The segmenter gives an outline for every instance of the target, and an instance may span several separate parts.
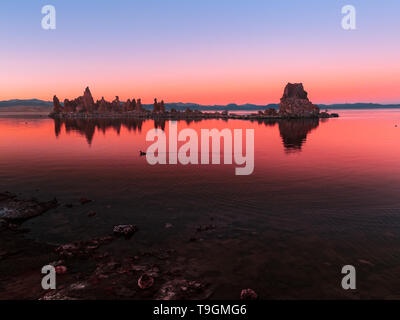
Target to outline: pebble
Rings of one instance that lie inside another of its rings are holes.
[[[83,205],[87,203],[88,203],[93,201],[87,198],[83,197],[79,199],[79,202]]]
[[[94,211],[89,211],[88,214],[89,217],[92,217],[96,215],[97,213]]]
[[[129,236],[136,232],[136,226],[132,225],[116,225],[118,226],[114,226],[113,231],[116,234],[125,236]]]
[[[253,290],[249,288],[248,289],[244,289],[241,291],[240,298],[242,300],[256,300],[258,297],[257,293]]]
[[[143,274],[142,274],[138,280],[138,286],[142,289],[146,289],[152,287],[154,283],[154,279],[147,274],[145,273]]]
[[[55,267],[56,274],[65,274],[67,271],[67,267],[63,266],[64,265],[60,265]]]

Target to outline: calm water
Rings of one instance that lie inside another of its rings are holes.
[[[138,153],[150,145],[145,139],[147,131],[155,126],[168,130],[168,124],[154,121],[71,121],[64,123],[44,118],[0,118],[0,188],[20,195],[45,200],[55,197],[62,203],[75,203],[82,196],[95,200],[89,207],[98,213],[94,218],[87,218],[88,207],[80,206],[73,209],[60,208],[24,224],[31,230],[26,236],[39,241],[58,244],[108,234],[114,224],[135,223],[141,230],[129,241],[121,241],[118,250],[123,253],[128,247],[149,248],[173,247],[186,259],[181,263],[197,275],[217,284],[214,298],[237,298],[231,294],[247,286],[255,289],[263,298],[400,297],[400,148],[400,110],[353,110],[339,111],[341,118],[316,121],[253,122],[237,120],[210,120],[195,122],[178,121],[178,129],[250,128],[255,130],[255,170],[251,176],[235,176],[234,165],[150,165]],[[355,293],[344,292],[340,286],[341,266],[352,263],[357,269],[359,290]],[[198,234],[196,226],[215,223],[215,230]],[[194,243],[187,240],[194,236],[200,239]],[[173,228],[164,228],[167,223],[173,224]]]

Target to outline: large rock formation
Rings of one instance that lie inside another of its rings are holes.
[[[75,112],[76,110],[76,106],[73,101],[68,101],[70,100],[66,99],[64,101],[64,112],[66,113]]]
[[[113,100],[111,104],[112,104],[112,110],[115,112],[120,112],[121,110],[121,104],[119,98],[119,96],[116,96],[114,100]]]
[[[131,101],[129,98],[127,101],[123,103],[121,108],[122,112],[127,112],[131,110]]]
[[[89,87],[86,87],[85,92],[84,90],[83,100],[85,107],[89,107],[93,105],[94,105],[94,100],[90,91]]]
[[[136,111],[141,112],[143,111],[142,102],[141,104],[141,99],[138,99],[136,105]]]
[[[94,100],[90,91],[89,87],[85,87],[87,88],[85,89],[82,101],[83,103],[84,109],[89,112],[93,112],[95,108],[94,101]]]
[[[53,98],[53,103],[54,107],[53,109],[53,113],[58,113],[62,112],[62,107],[59,101],[59,100],[55,94]]]
[[[98,108],[98,112],[103,113],[107,112],[109,109],[109,103],[106,101],[105,100],[103,96],[102,99],[97,101]]]
[[[304,89],[302,83],[288,83],[285,88],[284,93],[281,99],[279,107],[279,112],[280,116],[297,118],[310,117],[317,117],[320,111],[318,106],[311,103],[308,98],[307,93]]]
[[[159,112],[164,113],[165,111],[165,105],[163,100],[159,103],[155,97],[154,101],[153,110],[154,113],[158,113]]]
[[[131,111],[135,111],[137,107],[137,104],[135,99],[133,99],[131,103]]]
[[[106,101],[103,97],[95,102],[88,86],[85,90],[83,95],[76,98],[72,100],[64,99],[64,108],[60,103],[58,98],[55,95],[53,99],[54,108],[52,113],[53,115],[58,114],[79,113],[90,114],[117,113],[124,112],[133,112],[142,113],[146,111],[142,106],[140,98],[136,101],[134,98],[132,101],[129,99],[125,102],[121,104],[118,96],[111,102]],[[163,100],[158,108],[161,110],[165,110]]]
[[[206,113],[188,108],[184,111],[178,111],[172,108],[168,112],[163,99],[159,103],[157,99],[154,99],[153,110],[149,110],[142,105],[141,99],[129,99],[125,102],[121,102],[118,96],[111,102],[106,101],[103,97],[95,102],[88,86],[85,90],[83,95],[75,99],[71,100],[65,99],[63,107],[55,95],[54,97],[54,109],[50,116],[54,118],[58,117],[60,118],[65,117],[74,118],[117,117],[124,116],[128,117],[147,118],[151,117],[158,118],[197,118],[195,119],[206,118],[241,119],[255,120],[272,119],[303,118],[326,118],[339,115],[335,114],[321,113],[318,107],[309,101],[307,94],[301,83],[292,84],[288,83],[285,88],[284,93],[281,99],[278,112],[273,108],[247,115],[230,114],[226,111],[210,113]]]

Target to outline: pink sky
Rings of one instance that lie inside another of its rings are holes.
[[[398,1],[388,2],[386,6],[355,0],[359,19],[356,31],[345,31],[340,27],[341,16],[339,3],[310,0],[306,2],[270,1],[240,1],[234,2],[204,0],[183,5],[179,0],[160,1],[154,7],[145,2],[115,1],[99,7],[79,2],[79,10],[75,6],[78,2],[73,0],[57,4],[57,29],[53,31],[41,31],[37,5],[27,1],[21,8],[11,0],[0,3],[1,12],[22,11],[24,20],[13,19],[12,15],[0,16],[0,35],[5,46],[0,52],[0,100],[37,98],[50,101],[55,93],[61,101],[82,95],[84,88],[89,85],[96,100],[104,97],[110,101],[117,95],[123,100],[140,97],[144,103],[151,103],[156,97],[167,102],[190,102],[204,104],[250,103],[259,104],[278,103],[287,82],[302,82],[313,103],[371,102],[380,103],[400,103],[400,65],[398,58],[400,46],[396,36],[399,24],[396,14],[400,8]]]

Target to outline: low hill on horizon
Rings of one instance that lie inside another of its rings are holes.
[[[39,113],[50,112],[53,107],[53,103],[49,101],[45,101],[37,99],[27,99],[23,100],[19,99],[11,99],[13,100],[0,101],[0,112],[9,112],[26,113],[30,113],[34,114]]]
[[[10,100],[0,101],[0,108],[3,107],[25,106],[29,106],[46,107],[53,106],[53,104],[51,101],[47,101],[36,99],[14,99]]]

